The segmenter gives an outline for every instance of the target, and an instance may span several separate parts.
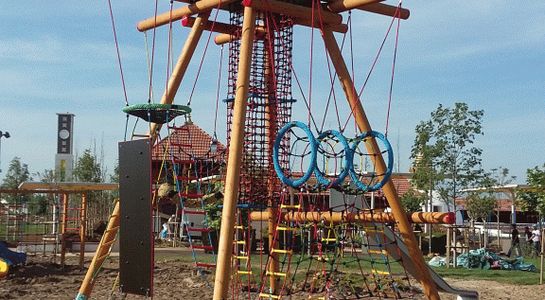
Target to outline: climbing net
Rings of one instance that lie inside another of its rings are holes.
[[[258,297],[266,299],[279,299],[284,296],[308,297],[308,299],[355,299],[365,297],[392,298],[396,299],[413,296],[412,284],[404,268],[404,263],[399,252],[398,238],[395,234],[394,222],[388,223],[380,223],[372,221],[380,219],[381,213],[370,208],[363,197],[342,195],[340,203],[332,207],[325,207],[316,195],[301,191],[292,199],[287,192],[282,194],[281,202],[274,215],[266,215],[275,220],[266,263],[267,269],[260,273]],[[258,213],[252,215],[258,220]]]

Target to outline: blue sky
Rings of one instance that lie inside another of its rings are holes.
[[[411,10],[411,18],[401,23],[396,74],[389,129],[389,137],[399,158],[399,171],[407,171],[410,164],[409,153],[414,137],[414,128],[419,121],[427,119],[439,103],[449,106],[456,102],[467,102],[472,109],[484,109],[484,136],[479,137],[477,143],[484,150],[483,161],[485,168],[506,167],[524,183],[525,169],[545,163],[545,28],[542,17],[545,7],[544,1],[527,1],[522,5],[515,1],[404,1],[404,6]],[[17,155],[35,172],[53,168],[56,148],[56,113],[67,112],[75,114],[75,146],[78,153],[94,144],[103,145],[105,163],[111,171],[117,158],[117,142],[123,140],[125,128],[124,102],[108,10],[108,1],[60,1],[48,2],[30,0],[0,2],[0,73],[0,131],[10,131],[12,138],[2,140],[2,179],[11,159]],[[136,22],[153,14],[155,1],[112,1],[130,104],[146,102],[148,98],[148,78],[144,35],[135,29]],[[354,10],[352,19],[355,74],[356,86],[360,87],[389,24],[390,18]],[[194,121],[210,133],[213,129],[213,119],[220,48],[212,43],[206,53],[204,65],[192,103]],[[362,99],[373,128],[384,132],[393,46],[390,38]],[[321,119],[329,87],[327,66],[319,33],[314,32],[314,41],[312,94],[313,114]],[[304,94],[308,96],[309,77],[310,29],[295,28],[294,67],[303,84]],[[168,32],[166,27],[157,30],[154,77],[154,96],[158,101],[165,86]],[[175,102],[186,104],[208,34],[205,33]],[[176,23],[173,30],[172,51],[175,60],[189,31]],[[294,109],[294,119],[307,119],[301,95],[295,87],[293,97],[300,100]],[[221,139],[225,139],[225,107],[220,103],[218,134]],[[347,112],[342,92],[337,86],[336,93],[342,114]],[[331,113],[325,125],[333,128],[337,125]],[[160,0],[159,12],[168,10],[168,1]],[[220,95],[223,99],[227,93],[223,82]],[[350,51],[345,51],[346,60],[350,60]],[[225,15],[221,13],[217,20],[225,20]],[[136,131],[146,132],[142,126]]]

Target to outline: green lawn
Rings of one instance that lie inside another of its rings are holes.
[[[433,267],[434,270],[443,277],[472,280],[488,280],[517,285],[534,285],[539,283],[539,272],[514,271],[504,270],[493,270],[471,269],[459,268]],[[339,268],[344,272],[358,275],[360,266],[349,257],[345,257],[342,261],[347,262],[347,264]],[[308,268],[310,261],[306,260],[299,263],[296,281],[305,276],[305,272]],[[189,263],[193,262],[190,251],[176,257],[175,260]],[[403,270],[397,262],[391,262],[390,267],[393,274],[404,274]],[[212,255],[199,252],[197,255],[199,262],[212,262]],[[259,274],[259,255],[252,255],[253,272]],[[368,274],[371,267],[371,262],[367,260],[360,260],[360,264],[365,273]],[[534,264],[539,269],[539,257],[532,259],[525,259],[525,262]],[[297,260],[298,256],[294,256],[290,269],[292,273],[298,265]],[[386,270],[385,265],[379,263],[379,258],[374,268],[381,271]],[[312,263],[311,269],[315,269],[317,263],[314,259]],[[161,254],[156,260],[168,259]],[[266,261],[266,255],[262,258]],[[173,259],[173,257],[168,258]]]
[[[433,269],[440,275],[443,277],[473,280],[490,280],[504,283],[520,285],[532,285],[539,284],[539,272],[534,272],[503,270],[490,270],[474,269],[458,268],[434,267]],[[534,264],[539,270],[539,258],[532,259],[528,258],[524,262]]]

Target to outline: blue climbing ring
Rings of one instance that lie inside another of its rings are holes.
[[[297,121],[292,121],[281,128],[276,137],[273,147],[273,162],[275,171],[282,182],[290,187],[297,188],[304,184],[310,178],[313,173],[316,164],[317,150],[317,143],[315,138],[308,126],[301,122]],[[309,165],[306,171],[301,178],[294,180],[287,177],[284,173],[280,165],[279,160],[279,150],[281,142],[284,136],[288,131],[295,127],[302,129],[305,133],[308,138],[308,142],[310,147],[310,159]]]
[[[345,155],[344,158],[344,169],[340,173],[337,178],[333,180],[329,180],[325,175],[320,169],[316,160],[316,164],[314,168],[314,173],[316,177],[318,185],[322,186],[329,187],[339,186],[345,179],[348,175],[350,169],[352,169],[351,149],[346,139],[339,131],[333,130],[328,130],[323,132],[318,136],[317,141],[317,148],[319,148],[323,140],[327,137],[333,137],[337,138],[344,148]]]
[[[382,133],[374,131],[371,131],[363,133],[357,137],[352,145],[351,150],[351,164],[349,172],[351,178],[358,190],[365,191],[374,191],[378,190],[384,186],[384,185],[389,179],[392,173],[394,160],[393,155],[393,151],[391,145],[387,139]],[[367,185],[359,180],[358,176],[355,171],[353,165],[353,156],[357,149],[359,143],[369,137],[374,138],[382,143],[386,151],[381,151],[387,153],[388,157],[387,164],[387,168],[382,176],[382,180],[373,185]]]

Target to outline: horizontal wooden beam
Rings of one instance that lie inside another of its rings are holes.
[[[410,11],[407,9],[403,8],[399,8],[399,12],[397,6],[393,6],[380,3],[375,3],[373,4],[369,4],[357,7],[355,8],[357,9],[366,11],[378,14],[394,17],[395,16],[397,17],[404,20],[408,19],[410,15]],[[396,12],[397,12],[397,16],[396,16]]]
[[[236,40],[240,39],[240,36],[236,34],[236,30],[234,30],[233,33],[222,33],[216,36],[214,40],[217,45],[221,45]],[[348,25],[343,23],[339,24],[329,25],[325,24],[323,28],[330,30],[334,32],[345,33],[348,31]],[[294,25],[300,25],[310,27],[313,25],[309,21],[305,20],[292,19]],[[256,39],[263,38],[266,32],[265,28],[261,27],[256,27]],[[313,24],[316,28],[320,27],[319,24]],[[214,26],[214,32],[220,32],[215,30],[217,29]],[[262,30],[261,32],[258,30]]]
[[[335,12],[337,13],[346,11],[365,5],[382,2],[385,0],[335,0],[337,1],[332,1],[327,3],[327,7],[330,11]]]
[[[266,11],[293,17],[297,19],[311,22],[314,14],[314,22],[319,25],[321,21],[326,24],[342,24],[342,15],[320,8],[320,11],[313,14],[312,8],[308,7],[285,2],[274,0],[243,0],[242,2],[244,6],[249,6],[260,11]]]
[[[336,223],[347,222],[363,223],[367,222],[388,223],[397,222],[391,213],[379,212],[342,213],[340,212],[290,212],[288,213],[283,213],[282,216],[283,220],[289,222],[319,222],[323,221]],[[455,214],[451,212],[447,213],[433,212],[419,212],[415,213],[408,213],[407,215],[409,220],[413,223],[446,224],[451,224],[455,223]],[[269,217],[269,213],[266,211],[262,212],[252,212],[249,218],[253,221],[267,221]]]
[[[108,183],[81,182],[59,182],[55,183],[33,182],[24,182],[19,185],[18,190],[29,191],[37,193],[50,193],[48,192],[56,193],[54,192],[63,193],[75,193],[89,191],[116,190],[118,189],[118,184]]]
[[[194,3],[171,11],[165,12],[156,16],[151,17],[139,22],[137,25],[137,29],[142,32],[151,29],[182,19],[184,17],[212,10],[214,8],[218,8],[221,6],[229,4],[239,0],[201,0]]]
[[[216,22],[208,21],[207,23],[202,26],[204,30],[216,32],[216,33],[231,34],[241,29],[239,26],[224,23],[220,22]],[[197,18],[188,16],[189,17],[182,17],[181,22],[182,26],[187,27],[192,27],[194,24],[196,19]]]

